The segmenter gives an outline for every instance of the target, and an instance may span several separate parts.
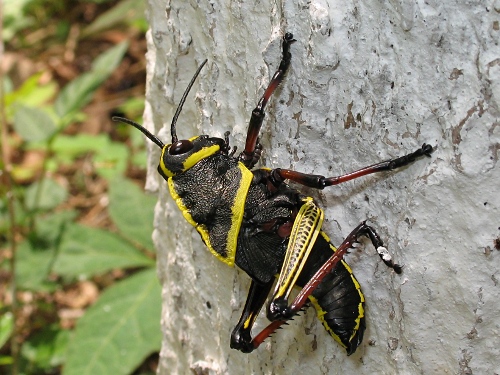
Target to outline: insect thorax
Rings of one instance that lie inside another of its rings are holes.
[[[247,194],[253,175],[244,165],[233,158],[221,153],[217,153],[199,161],[186,171],[177,175],[168,178],[168,183],[171,194],[187,221],[197,229],[206,245],[217,258],[230,266],[234,265],[237,239],[243,217],[243,213]]]

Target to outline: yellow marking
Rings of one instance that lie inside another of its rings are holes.
[[[317,299],[311,295],[308,297],[312,304],[315,308],[317,312],[317,316],[320,321],[329,334],[343,347],[346,348],[347,346],[342,342],[340,338],[331,328],[326,321],[324,317],[325,313],[327,312],[323,310],[319,304]]]
[[[248,328],[251,324],[254,319],[254,315],[252,313],[245,321],[243,327],[244,329],[248,329]]]
[[[167,145],[162,149],[162,150],[159,164],[160,168],[165,176],[170,177],[174,176],[173,175],[173,171],[172,173],[166,166],[164,162],[164,155],[165,153],[171,145],[171,144]]]
[[[314,245],[321,228],[324,216],[323,211],[316,206],[310,196],[303,200],[304,202],[299,211],[295,219],[288,245],[285,258],[276,287],[274,298],[284,297],[287,299],[301,272]]]
[[[193,166],[198,162],[220,151],[220,146],[218,145],[213,145],[208,147],[204,147],[200,150],[194,153],[187,157],[185,161],[183,163],[183,167],[182,172],[184,172],[191,168]]]
[[[337,250],[332,244],[328,235],[323,231],[320,232],[320,233],[323,238],[328,242],[331,248],[333,248],[334,253]]]
[[[231,260],[231,266],[234,262],[237,248],[237,241],[243,218],[245,205],[248,191],[253,178],[253,173],[245,167],[243,163],[239,162],[238,167],[241,173],[241,177],[238,189],[234,198],[231,209],[232,213],[231,218],[231,225],[228,233],[226,250],[227,252],[227,258]]]
[[[199,161],[208,157],[220,151],[220,145],[215,145],[204,147],[198,151],[193,153],[184,159],[182,170],[176,172],[171,170],[165,165],[164,158],[165,153],[167,152],[171,145],[172,144],[167,144],[162,150],[161,156],[159,164],[161,170],[167,177],[171,177],[175,175],[186,171],[195,165]],[[200,136],[195,136],[191,138],[190,137],[189,141],[193,142]]]
[[[349,339],[349,343],[357,333],[359,329],[361,320],[364,316],[364,311],[363,304],[365,300],[364,296],[361,290],[360,284],[354,276],[353,272],[349,265],[343,260],[341,260],[342,266],[348,271],[358,293],[360,298],[360,302],[358,305],[358,315],[355,320],[356,324],[353,330],[353,333]],[[310,296],[311,301],[317,311],[318,317],[323,324],[325,328],[335,340],[345,347],[345,345],[340,342],[340,338],[336,335],[328,325],[324,318],[324,316],[326,313],[320,306],[318,302],[314,297]],[[323,238],[328,242],[333,252],[336,252],[337,249],[333,246],[327,234],[323,231],[319,232]]]
[[[358,317],[355,319],[356,325],[354,328],[353,333],[349,339],[350,342],[354,337],[359,329],[361,318],[364,317],[364,313],[363,302],[365,302],[364,295],[362,294],[360,286],[347,264],[345,264],[345,266],[350,272],[351,279],[352,279],[358,293],[360,297],[360,302],[358,305]]]
[[[223,256],[215,250],[210,241],[209,231],[205,225],[195,222],[189,210],[184,204],[181,197],[177,194],[172,177],[168,177],[168,185],[170,193],[175,202],[181,211],[184,217],[200,234],[206,246],[215,257],[229,266],[234,266],[235,258],[237,247],[237,241],[243,218],[245,204],[247,195],[253,176],[252,172],[245,167],[242,163],[238,163],[238,167],[241,173],[240,183],[233,202],[232,203],[231,225],[228,231],[226,247],[226,256]]]
[[[234,258],[226,258],[219,254],[213,247],[210,242],[209,234],[207,229],[205,225],[196,223],[192,217],[188,208],[184,204],[182,200],[175,190],[174,183],[172,177],[168,177],[168,182],[167,180],[170,193],[175,202],[181,211],[184,217],[200,234],[204,243],[210,251],[216,258],[230,266],[234,266]]]

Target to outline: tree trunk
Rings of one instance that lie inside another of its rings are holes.
[[[208,63],[196,81],[177,123],[179,140],[202,134],[223,137],[224,131],[231,131],[230,144],[243,148],[249,116],[279,63],[281,36],[290,31],[298,41],[292,45],[292,65],[283,83],[271,100],[260,138],[264,148],[262,165],[333,176],[410,152],[427,142],[437,147],[433,155],[397,172],[373,175],[320,191],[297,187],[315,198],[325,211],[324,228],[337,245],[360,222],[367,219],[377,229],[397,262],[406,265],[401,276],[384,266],[369,242],[346,257],[365,292],[367,329],[363,343],[351,357],[326,333],[311,307],[250,355],[229,349],[229,337],[243,307],[249,284],[249,276],[220,262],[211,255],[192,226],[184,220],[156,169],[160,153],[156,146],[150,146],[148,189],[158,192],[154,238],[158,251],[158,270],[163,289],[163,342],[159,373],[164,374],[484,374],[499,373],[500,295],[500,191],[500,98],[499,1],[354,1],[350,0],[268,1],[149,0],[148,68],[146,126],[167,143],[171,142],[169,125],[184,90],[199,64],[207,57]],[[268,322],[262,316],[255,329],[264,327]]]

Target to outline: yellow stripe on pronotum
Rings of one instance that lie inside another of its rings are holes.
[[[253,173],[246,168],[240,161],[238,167],[241,173],[241,180],[231,208],[232,213],[231,220],[231,226],[228,233],[227,246],[228,257],[231,267],[234,263],[237,246],[237,241],[243,218],[244,210],[248,191],[253,178]]]
[[[171,177],[177,174],[184,172],[188,170],[201,160],[205,159],[210,156],[215,154],[220,151],[220,145],[213,145],[206,147],[204,147],[188,156],[182,163],[182,169],[178,171],[173,171],[168,168],[165,164],[164,159],[164,155],[168,150],[171,145],[170,144],[163,147],[160,159],[159,166],[163,173],[167,177]],[[200,136],[196,136],[189,139],[189,141],[194,142]]]
[[[188,170],[189,169],[198,162],[220,151],[220,146],[218,145],[213,145],[208,147],[204,147],[200,150],[187,157],[183,164],[183,172]]]

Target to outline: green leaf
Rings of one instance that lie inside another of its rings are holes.
[[[108,135],[104,134],[94,135],[84,134],[83,133],[72,136],[62,134],[57,136],[52,143],[52,150],[56,155],[59,158],[66,161],[70,161],[84,154],[91,152],[104,152],[110,143]]]
[[[132,156],[131,161],[131,162],[133,165],[142,169],[144,169],[147,163],[147,155],[146,151],[139,151],[141,152],[137,152]]]
[[[22,356],[29,361],[28,367],[33,365],[37,368],[47,370],[52,369],[60,365],[64,362],[66,351],[68,344],[70,335],[68,331],[62,329],[56,326],[52,326],[43,328],[23,343],[21,350]]]
[[[91,24],[83,30],[82,35],[85,37],[91,34],[103,31],[111,28],[120,23],[132,21],[139,18],[144,18],[145,6],[144,2],[133,0],[125,0],[118,3],[117,5],[101,15]]]
[[[123,144],[115,142],[109,142],[107,147],[94,156],[94,161],[96,168],[96,172],[101,176],[108,179],[112,178],[118,175],[123,175],[127,167],[127,163],[129,151],[127,147]]]
[[[127,99],[118,107],[119,111],[125,113],[127,118],[134,119],[137,117],[139,117],[138,121],[142,121],[142,115],[144,111],[145,105],[145,100],[144,96],[136,96]],[[137,131],[133,133],[141,133]]]
[[[161,309],[161,291],[154,268],[139,273],[115,284],[104,292],[99,299],[78,322],[74,336],[68,348],[67,360],[63,369],[63,375],[112,375],[129,374],[149,355],[159,350],[161,339],[160,319]]]
[[[57,90],[57,84],[53,81],[40,85],[40,78],[43,73],[36,73],[25,80],[17,90],[10,92],[5,96],[5,104],[8,112],[12,112],[9,109],[14,102],[33,107],[40,106],[54,96]]]
[[[13,331],[14,323],[13,316],[11,312],[8,312],[0,316],[0,348],[2,348],[8,340],[10,337]]]
[[[111,48],[96,58],[92,65],[91,71],[83,74],[69,83],[62,89],[55,102],[55,109],[57,114],[62,118],[79,110],[90,101],[97,88],[104,82],[120,63],[128,47],[128,42],[123,42]]]
[[[29,211],[42,210],[50,210],[56,207],[67,199],[68,193],[66,189],[50,178],[46,178],[41,181],[38,181],[28,187],[25,194],[25,203],[26,207]]]
[[[45,141],[55,134],[57,127],[51,117],[44,111],[38,108],[19,105],[14,116],[14,128],[19,135],[26,141],[30,142]]]
[[[109,186],[109,213],[112,219],[124,237],[139,243],[144,247],[152,251],[154,249],[151,237],[153,230],[154,207],[157,201],[156,197],[146,195],[143,190],[133,183],[128,180],[117,178],[110,181]]]
[[[60,252],[55,262],[53,271],[60,275],[70,278],[87,278],[94,275],[101,274],[107,271],[118,268],[122,268],[150,266],[154,266],[154,261],[144,255],[131,245],[114,234],[103,230],[83,226],[76,224],[70,224],[65,232],[61,241]]]
[[[30,92],[25,92],[21,97],[17,96],[16,101],[17,103],[21,103],[30,106],[34,107],[41,106],[45,103],[47,103],[50,99],[54,97],[58,89],[58,85],[53,81],[48,82],[41,85],[37,80],[36,86],[32,88]]]
[[[57,157],[58,160],[66,163],[71,161],[75,158],[89,152],[95,153],[93,160],[98,174],[106,178],[111,178],[117,175],[123,175],[127,167],[127,162],[129,155],[129,150],[124,144],[116,142],[111,142],[107,134],[102,134],[94,136],[83,134],[79,134],[75,136],[58,135],[55,139],[52,145],[52,149]]]
[[[13,363],[13,359],[12,356],[8,356],[0,355],[0,366],[4,366],[11,365]]]
[[[42,243],[33,242],[26,240],[19,245],[17,251],[16,277],[19,288],[23,290],[42,291],[49,291],[55,289],[55,284],[49,281],[48,278],[51,264],[56,255],[56,248],[48,246]]]
[[[3,39],[7,41],[13,38],[19,30],[27,27],[33,23],[32,19],[25,15],[23,10],[26,5],[34,0],[3,0],[3,14],[4,22],[2,34]]]
[[[42,73],[36,73],[25,80],[20,87],[16,90],[9,93],[5,95],[5,104],[7,108],[12,105],[16,101],[20,101],[27,95],[28,95],[34,91],[38,85],[39,80]]]
[[[108,50],[97,57],[92,64],[92,71],[96,76],[105,77],[103,80],[113,73],[119,65],[124,55],[128,48],[128,42],[124,41],[113,47]]]
[[[84,73],[69,83],[62,89],[55,102],[55,109],[58,116],[62,118],[67,115],[80,109],[90,101],[96,89],[99,87],[103,80],[101,77],[97,77],[91,73]]]
[[[10,215],[8,209],[8,204],[6,195],[4,190],[0,188],[0,194],[4,194],[3,198],[0,199],[0,233],[3,233],[7,231],[13,223],[11,223],[10,219]],[[20,194],[15,190],[22,190],[19,188],[14,189],[13,195],[8,198],[13,199],[13,204],[15,220],[15,225],[23,226],[25,222],[28,217],[28,215],[22,206],[17,198],[17,194]]]
[[[58,253],[60,244],[61,237],[69,224],[77,215],[75,211],[63,211],[56,214],[52,214],[38,217],[35,230],[31,235],[29,239],[22,242],[19,246],[17,251],[16,276],[16,281],[20,289],[24,289],[38,291],[45,291],[54,289],[55,284],[48,279],[54,261]]]

